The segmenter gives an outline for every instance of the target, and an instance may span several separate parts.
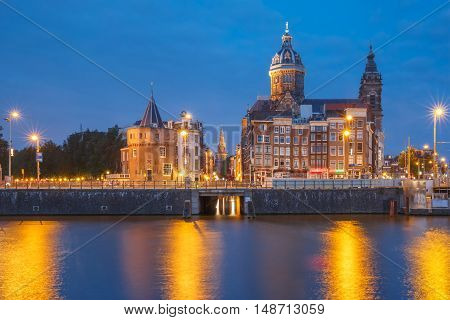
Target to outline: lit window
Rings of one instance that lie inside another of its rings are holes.
[[[279,153],[279,148],[278,147],[274,147],[274,155],[278,155]]]
[[[163,166],[163,175],[166,176],[170,176],[172,173],[172,164],[170,163],[164,163]]]
[[[284,134],[285,132],[285,127],[284,126],[280,126],[280,134]]]
[[[137,156],[137,149],[133,149],[132,152],[133,159],[134,158],[138,157]]]
[[[166,156],[166,147],[162,146],[161,145],[159,152],[160,150],[160,156],[161,158],[165,158]]]
[[[330,141],[336,141],[336,133],[334,132],[330,132]]]
[[[262,143],[263,141],[263,136],[262,135],[258,135],[257,137],[257,141],[258,143]]]

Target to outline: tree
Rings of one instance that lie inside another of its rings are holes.
[[[2,134],[3,128],[4,127],[0,126],[0,169],[1,167],[0,174],[0,180],[2,180],[2,174],[7,176],[8,154],[8,143],[7,141],[3,139],[3,132]]]

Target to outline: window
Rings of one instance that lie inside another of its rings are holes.
[[[343,170],[344,168],[343,160],[339,160],[338,162],[338,166],[337,169],[339,170]]]
[[[299,167],[299,160],[298,159],[294,159],[294,166],[293,164],[294,169],[298,169]]]
[[[166,147],[162,146],[161,146],[159,150],[160,154],[161,159],[162,158],[165,158],[166,156]]]
[[[298,129],[298,135],[302,135],[303,133],[303,129]]]
[[[143,138],[143,134],[141,133],[139,133],[139,139],[142,139]]]
[[[172,164],[170,163],[164,163],[163,166],[163,175],[166,176],[170,176],[172,173]]]
[[[260,145],[256,145],[255,149],[255,153],[257,154],[261,154],[262,152],[262,146]]]
[[[263,135],[258,135],[257,137],[257,141],[258,143],[262,143],[263,141]]]
[[[343,156],[343,148],[344,147],[340,146],[338,148],[338,156]]]
[[[266,135],[265,137],[264,135],[264,143],[270,143],[270,136]]]
[[[195,143],[199,143],[199,135],[196,134],[195,133],[194,138]]]
[[[155,141],[159,141],[159,133],[155,133],[155,137],[154,135],[155,138]]]
[[[311,133],[310,141],[311,139],[311,141],[315,141],[316,140],[316,136],[315,133]]]
[[[195,156],[199,156],[199,147],[197,146],[195,146],[194,150],[194,154]]]
[[[286,126],[285,128],[286,134],[290,134],[291,130],[291,127],[290,126]]]
[[[280,136],[279,138],[279,142],[280,144],[284,144],[285,142],[285,137],[284,136]]]
[[[196,171],[200,170],[200,168],[199,159],[195,159],[195,169]]]
[[[357,128],[363,128],[363,122],[364,124],[363,120],[357,120]]]
[[[266,145],[265,147],[264,145],[264,152],[267,154],[271,154],[271,146],[270,145]]]
[[[302,147],[301,152],[302,156],[307,156],[308,155],[308,151],[307,147]]]
[[[338,140],[341,141],[343,140],[343,135],[341,134],[338,135]]]
[[[358,153],[362,153],[363,151],[363,144],[362,142],[358,142],[357,145],[357,151]]]
[[[337,123],[334,122],[330,123],[330,129],[336,129],[336,124]]]
[[[290,149],[288,146],[285,150],[286,156],[290,156]]]
[[[338,129],[341,130],[345,129],[344,128],[343,124],[341,123],[338,124]]]
[[[302,145],[308,145],[308,137],[302,137]]]
[[[336,133],[334,132],[330,132],[330,141],[336,141]]]
[[[327,141],[327,133],[324,133],[322,137],[322,141]]]
[[[348,159],[348,164],[350,165],[354,164],[354,157],[353,156],[349,156]]]
[[[299,144],[299,137],[298,136],[294,136],[293,139],[293,143],[297,145]]]
[[[335,146],[331,146],[330,149],[330,155],[332,156],[336,156],[336,147]]]
[[[280,134],[284,134],[285,132],[285,127],[284,126],[280,126]]]
[[[280,127],[276,126],[274,128],[274,133],[279,133],[279,128]]]
[[[327,144],[322,144],[322,153],[327,153]]]
[[[307,163],[305,159],[302,159],[302,167],[304,170],[307,166]]]
[[[279,160],[278,159],[274,159],[274,168],[278,168],[279,166]]]
[[[265,156],[264,159],[264,165],[267,166],[271,166],[271,157],[269,156]]]
[[[137,157],[137,149],[133,149],[132,152],[132,157],[135,158]]]
[[[255,159],[255,165],[262,165],[262,157],[260,156],[256,156]]]
[[[290,136],[286,136],[286,144],[290,144]]]
[[[285,160],[285,164],[286,168],[289,168],[290,166],[290,159],[288,158],[286,159]]]
[[[330,169],[332,169],[332,170],[336,169],[336,162],[333,160],[331,160],[330,163]]]
[[[279,155],[279,147],[274,147],[274,155]]]
[[[260,132],[261,131],[265,131],[266,129],[266,124],[260,124],[259,127]]]
[[[357,140],[363,140],[363,134],[362,130],[358,130],[357,133]]]
[[[279,144],[279,136],[274,136],[274,144]]]
[[[356,162],[357,160],[357,165],[362,165],[363,163],[363,159],[362,155],[357,155],[357,159]]]
[[[298,156],[299,154],[299,148],[298,147],[294,147],[294,156]]]
[[[284,156],[285,154],[285,148],[284,147],[280,147],[280,156]]]

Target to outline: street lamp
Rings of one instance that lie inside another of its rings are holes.
[[[40,179],[40,163],[42,159],[40,155],[40,138],[39,134],[35,133],[34,133],[30,135],[29,138],[31,141],[36,143],[36,157],[37,175],[37,181],[41,180]]]
[[[432,109],[433,121],[434,125],[433,130],[434,143],[433,156],[433,175],[435,180],[436,178],[438,173],[437,166],[437,160],[438,156],[437,149],[437,142],[436,138],[437,132],[436,126],[437,128],[437,120],[439,120],[446,117],[447,111],[447,110],[446,106],[441,103],[436,104]]]
[[[344,164],[344,168],[345,178],[348,178],[347,163],[346,158],[346,150],[345,145],[346,147],[346,142],[345,138],[350,136],[350,131],[346,129],[342,132],[343,136],[343,146]]]
[[[8,122],[9,122],[9,153],[8,164],[9,166],[8,171],[8,175],[11,182],[12,180],[12,158],[13,154],[12,141],[12,121],[20,118],[20,112],[16,110],[12,110],[9,114],[7,118],[4,119]]]
[[[188,131],[186,130],[182,130],[180,133],[181,136],[183,140],[183,169],[180,173],[181,178],[182,177],[186,175],[187,177],[187,172],[188,170],[187,165],[188,161],[187,156],[187,143]]]

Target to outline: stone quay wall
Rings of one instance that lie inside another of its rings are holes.
[[[192,214],[199,214],[200,203],[204,198],[198,190],[183,189],[137,190],[128,189],[106,190],[28,190],[2,189],[0,193],[0,215],[125,215],[129,214],[144,215],[182,215],[186,200],[190,200]],[[285,190],[263,189],[249,189],[236,191],[236,195],[242,197],[249,214],[295,214],[370,213],[387,214],[389,210],[389,201],[395,200],[398,213],[403,206],[403,190],[399,188],[368,188],[366,189],[319,190]],[[209,190],[207,196],[220,196],[225,190]],[[233,196],[233,191],[228,189],[225,194]]]

